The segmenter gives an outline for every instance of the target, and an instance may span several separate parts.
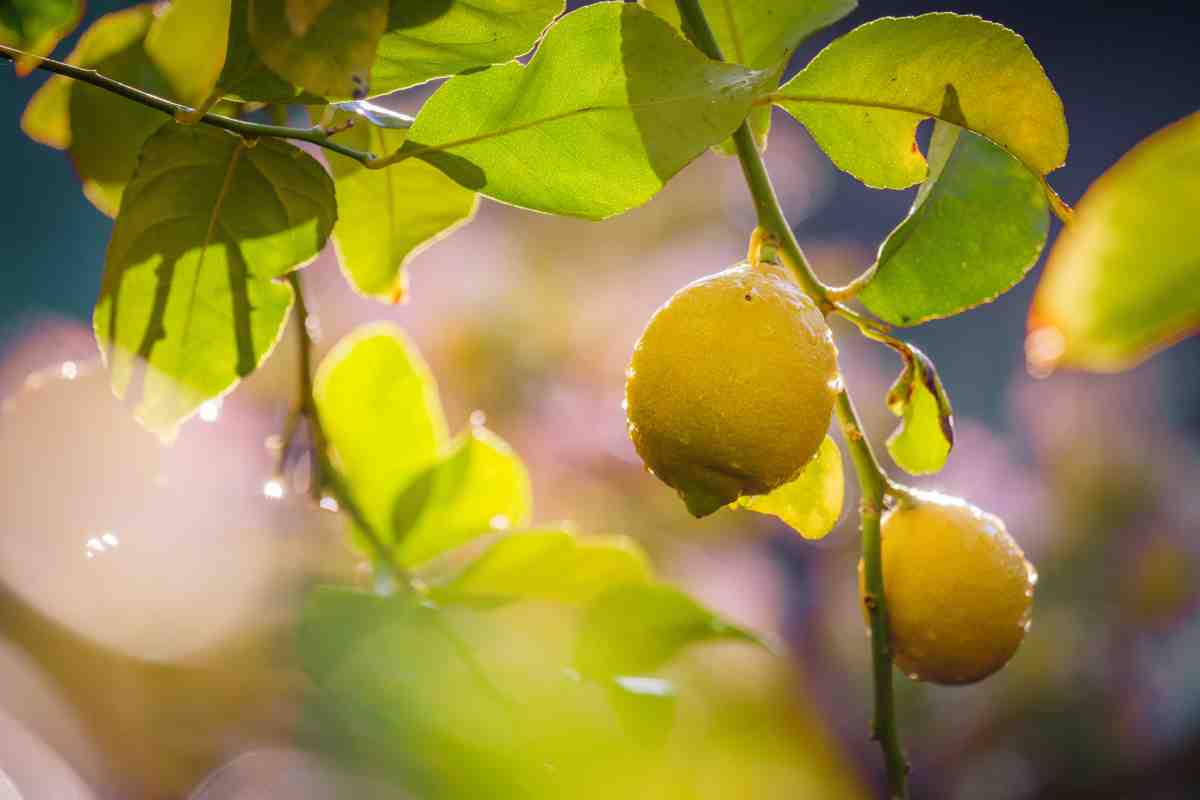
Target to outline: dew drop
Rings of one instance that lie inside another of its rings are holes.
[[[509,528],[511,523],[507,515],[498,514],[489,519],[489,526],[494,530],[505,530]]]
[[[284,498],[285,490],[283,483],[279,479],[273,478],[264,483],[262,490],[264,496],[269,499],[278,500]]]
[[[830,390],[836,393],[840,393],[844,388],[844,382],[842,377],[839,373],[827,383]]]
[[[340,506],[338,502],[333,496],[325,495],[319,500],[319,507],[324,510],[335,513],[340,510]]]
[[[62,378],[68,380],[73,380],[79,376],[79,369],[77,363],[73,361],[66,361],[61,364],[60,373]]]
[[[207,423],[214,423],[219,419],[223,401],[219,399],[205,401],[201,406],[199,412],[199,416],[201,420]]]
[[[322,337],[322,329],[319,317],[311,313],[306,316],[304,323],[305,329],[310,339],[314,342],[319,342]]]

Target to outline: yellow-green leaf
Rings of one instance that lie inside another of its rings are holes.
[[[841,453],[836,443],[827,436],[815,456],[796,479],[765,495],[743,496],[734,504],[739,508],[776,516],[807,539],[822,539],[837,524],[842,512],[845,485]]]
[[[303,37],[318,17],[332,4],[335,0],[286,0],[286,12],[288,24],[294,36]]]
[[[339,468],[354,499],[377,535],[386,536],[392,529],[394,507],[402,491],[418,475],[436,462],[447,440],[446,425],[433,376],[417,350],[400,329],[387,323],[362,326],[338,343],[319,366],[315,381],[314,395],[326,435],[335,452],[335,465]]]
[[[1127,153],[1089,188],[1077,206],[1073,221],[1067,225],[1051,251],[1031,312],[1027,354],[1033,371],[1044,374],[1058,365],[1104,372],[1128,369],[1170,344],[1200,329],[1200,173],[1200,113],[1193,114],[1155,133]]]
[[[109,245],[101,293],[94,315],[95,332],[110,369],[114,392],[134,405],[137,418],[148,428],[166,438],[205,401],[229,391],[267,357],[280,336],[293,299],[290,287],[276,279],[317,255],[337,219],[332,183],[320,165],[297,147],[278,140],[262,140],[252,147],[236,136],[208,126],[184,126],[168,121],[146,143],[137,169],[125,193]]]
[[[510,533],[501,537],[453,577],[431,588],[431,594],[438,602],[447,602],[492,605],[522,600],[539,600],[575,604],[587,602],[613,586],[650,581],[651,569],[645,553],[637,543],[625,536],[579,536],[566,530],[530,530]]]
[[[398,562],[407,565],[419,564],[491,530],[526,526],[532,511],[532,497],[528,473],[521,460],[501,438],[481,427],[474,426],[460,436],[449,454],[414,479],[396,499],[389,530]]]
[[[168,79],[179,102],[194,108],[202,105],[212,95],[225,63],[229,32],[231,7],[230,0],[173,0],[154,20],[146,37],[145,49],[151,59]]]
[[[389,4],[387,0],[331,0],[299,35],[289,23],[284,0],[249,0],[248,26],[250,41],[263,61],[282,78],[315,95],[336,98],[364,98],[369,93],[371,68],[380,39],[387,26]]]
[[[888,343],[900,353],[904,361],[904,369],[888,393],[886,401],[890,410],[901,419],[901,423],[887,441],[887,448],[895,463],[910,474],[921,475],[936,473],[942,469],[953,446],[954,434],[953,413],[948,396],[932,361],[919,349],[906,343],[892,340]]]
[[[83,10],[83,0],[0,0],[0,43],[22,50],[32,55],[16,59],[16,70],[19,76],[25,76],[36,68],[39,56],[48,56],[57,45],[79,23]]]
[[[342,219],[334,234],[341,266],[353,287],[362,294],[387,302],[399,302],[406,294],[406,264],[424,248],[455,230],[470,220],[477,206],[477,194],[462,187],[431,165],[416,159],[408,159],[382,170],[367,169],[359,161],[331,153],[328,160],[335,179]],[[348,146],[382,155],[399,149],[407,137],[404,130],[381,128],[359,119],[359,124],[338,135],[339,141]]]
[[[250,0],[231,0],[231,10],[225,66],[218,79],[218,86],[221,92],[233,99],[274,103],[324,103],[323,98],[299,89],[276,73],[263,62],[251,41],[249,26]]]
[[[807,127],[815,140],[836,165],[871,187],[901,189],[924,180],[927,165],[916,144],[915,133],[919,121],[932,116],[976,132],[1006,149],[1039,177],[1063,164],[1069,139],[1062,104],[1041,66],[1021,37],[1001,25],[975,17],[946,13],[932,13],[914,17],[884,18],[865,24],[831,43],[775,95],[779,104]]]

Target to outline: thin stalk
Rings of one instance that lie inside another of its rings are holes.
[[[874,693],[874,717],[871,736],[879,742],[884,757],[890,798],[907,798],[907,763],[901,747],[897,730],[892,679],[892,666],[886,602],[883,588],[880,523],[885,498],[891,489],[891,483],[879,463],[865,435],[848,391],[843,389],[836,400],[836,411],[861,489],[861,537],[865,592],[864,601],[870,622]],[[867,321],[834,301],[829,290],[812,271],[783,212],[748,123],[743,122],[733,136],[741,166],[756,209],[759,225],[779,242],[781,255],[800,285],[827,314],[835,311],[865,325]],[[702,52],[716,60],[724,59],[698,0],[675,0],[686,33]]]
[[[345,146],[330,138],[331,132],[319,126],[302,128],[256,123],[224,116],[210,112],[199,115],[197,110],[105,76],[94,70],[46,58],[37,58],[37,68],[91,85],[164,113],[179,121],[198,122],[250,137],[277,138],[308,142],[368,165],[376,159],[376,155]],[[13,61],[31,54],[0,44],[0,57]]]

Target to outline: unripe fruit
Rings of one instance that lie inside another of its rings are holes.
[[[1029,626],[1036,571],[1007,531],[1002,520],[959,499],[934,493],[916,492],[914,499],[886,512],[882,521],[882,562],[884,589],[895,665],[914,679],[943,684],[964,684],[979,681],[1001,668],[1014,654]],[[866,595],[860,562],[860,590]]]
[[[758,269],[742,264],[696,281],[681,289],[653,315],[635,348],[626,383],[626,406],[630,436],[648,468],[681,495],[693,516],[705,516],[745,494],[763,494],[795,478],[816,453],[828,429],[839,381],[836,350],[829,328],[813,301],[780,271],[768,265]]]

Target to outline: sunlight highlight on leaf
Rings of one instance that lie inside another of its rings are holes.
[[[841,452],[832,438],[826,436],[817,453],[797,478],[765,495],[744,495],[732,506],[755,512],[776,516],[806,539],[821,539],[831,531],[840,518],[843,506],[845,484]]]

